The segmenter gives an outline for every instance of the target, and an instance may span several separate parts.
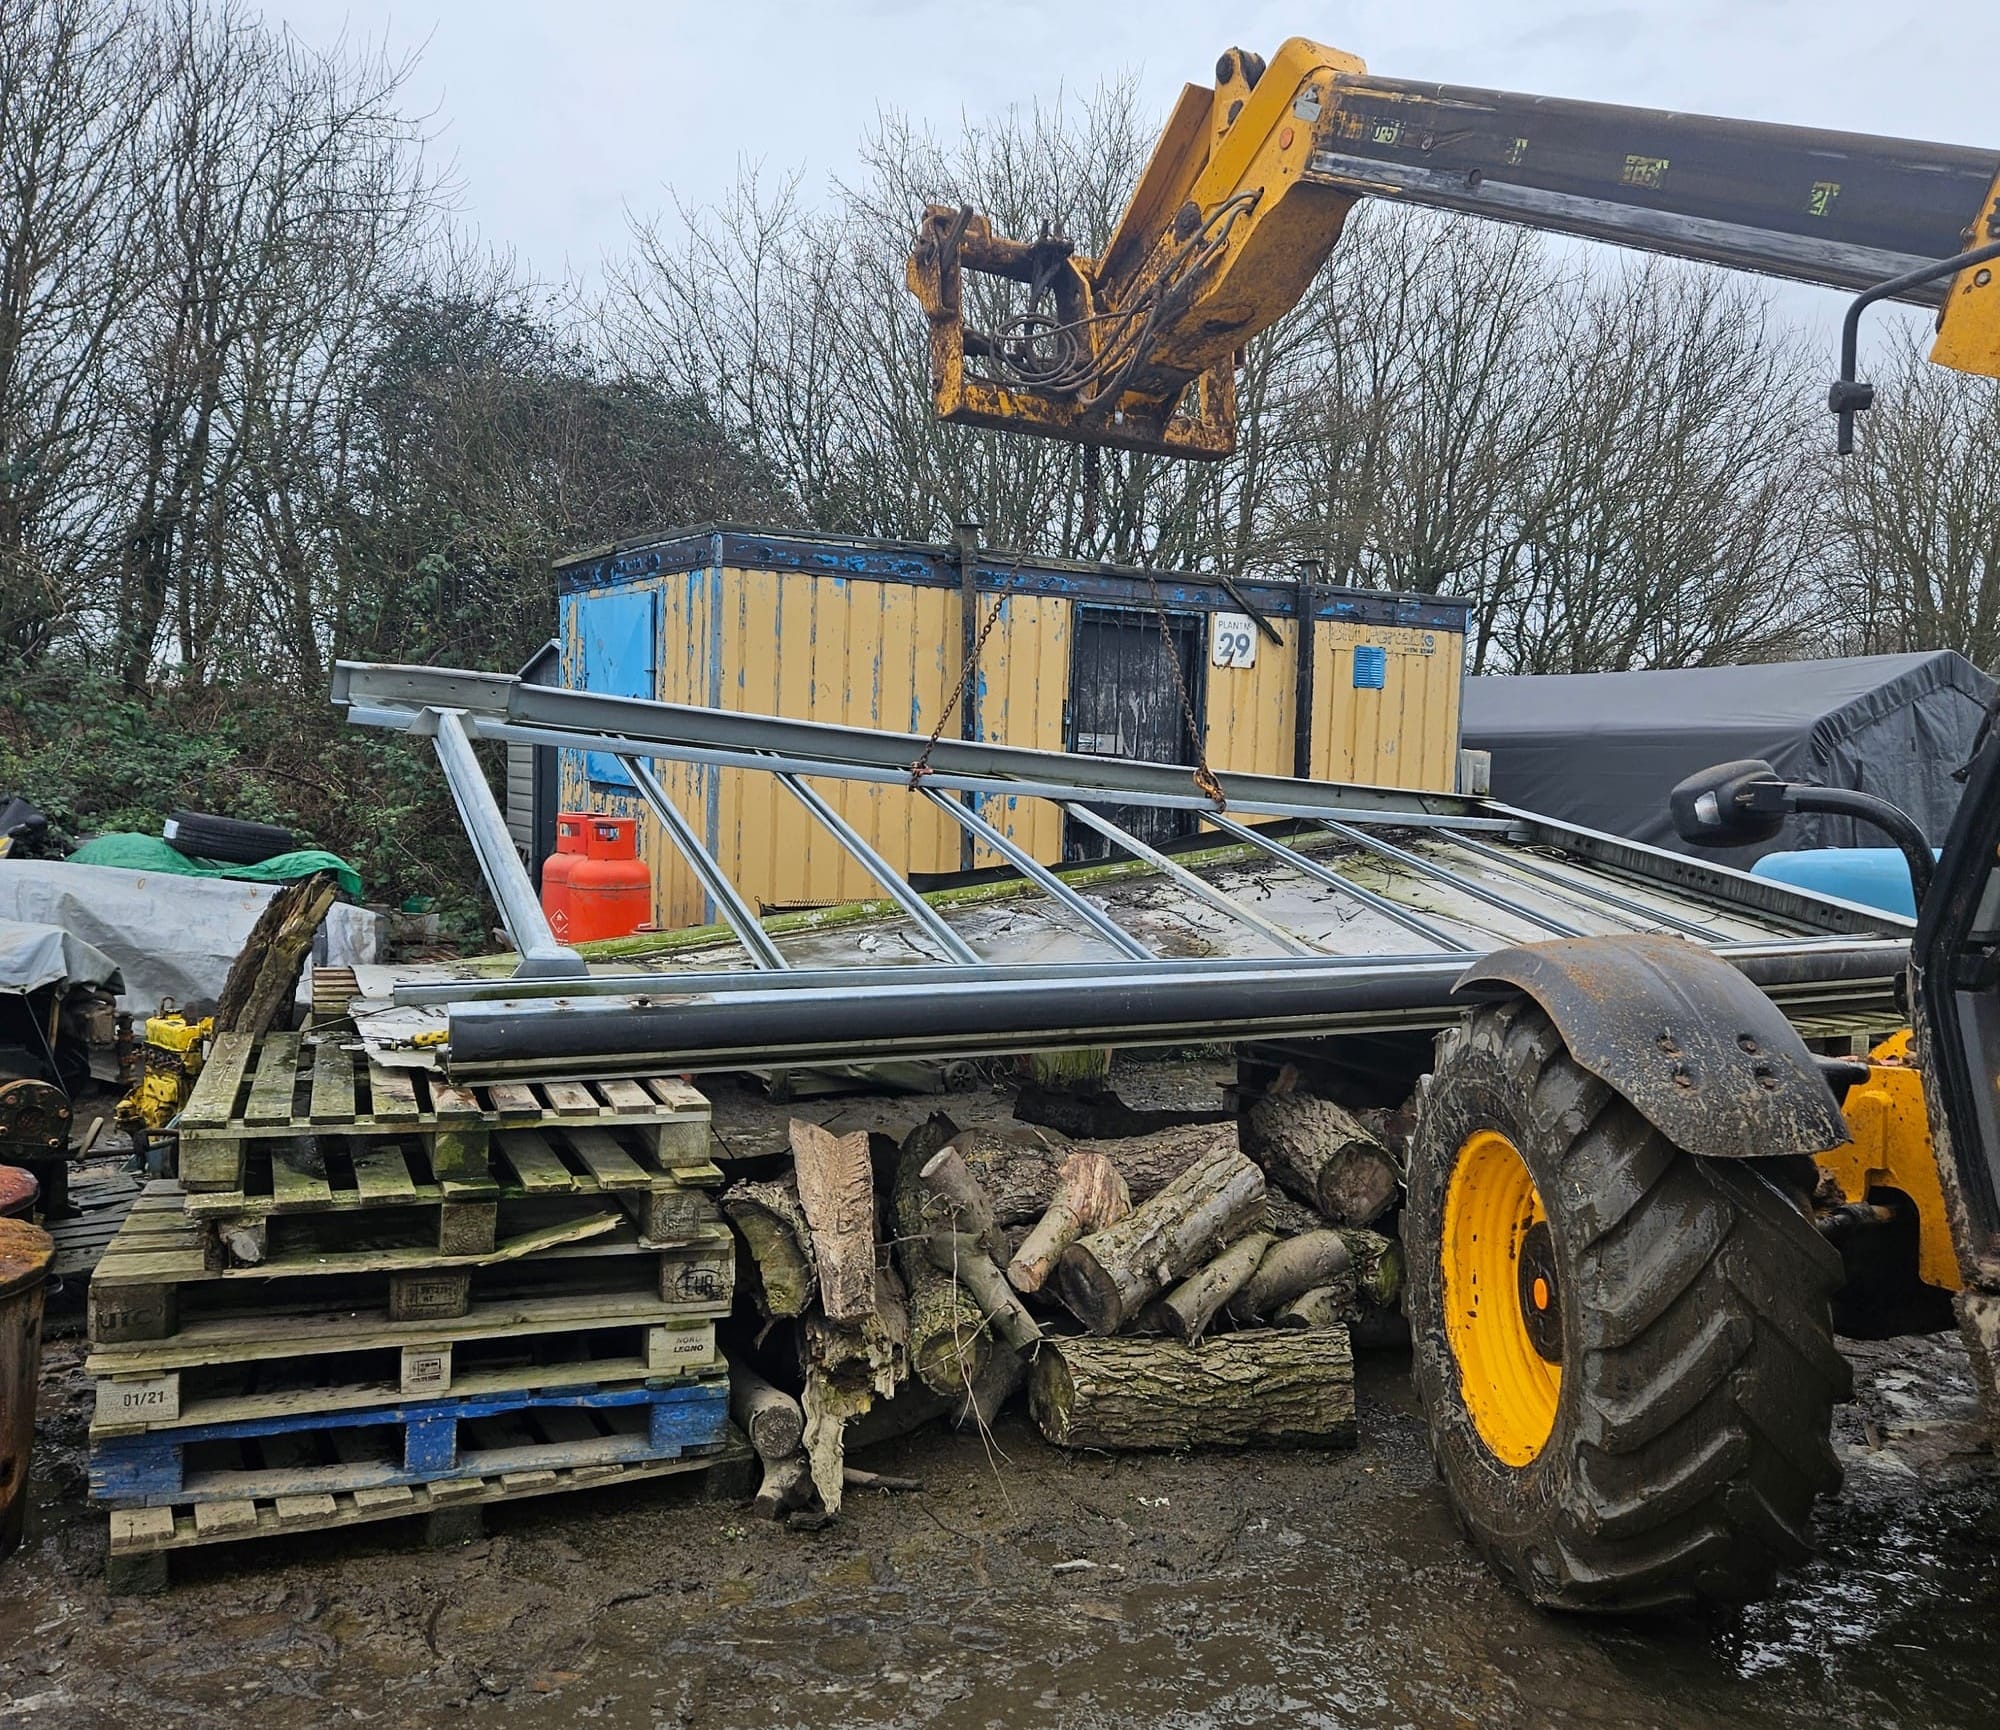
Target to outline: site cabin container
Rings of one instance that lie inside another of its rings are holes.
[[[1300,665],[1300,584],[1108,566],[938,545],[844,539],[706,526],[582,554],[558,564],[562,683],[572,688],[928,735],[938,725],[965,663],[962,557],[969,556],[984,644],[970,690],[973,736],[1021,746],[1194,762],[1174,661],[1213,768],[1450,791],[1456,774],[1465,601],[1313,585],[1309,667]],[[664,787],[738,886],[766,911],[866,898],[877,888],[774,778],[697,766],[660,764]],[[628,812],[641,817],[641,853],[654,872],[656,923],[670,929],[709,921],[706,894],[611,757],[562,752],[560,808]],[[897,870],[921,879],[963,869],[959,827],[904,788],[827,784],[825,796]],[[1052,806],[991,796],[981,802],[984,816],[1045,862],[1101,855],[1105,844],[1091,832],[1066,834]],[[1122,819],[1150,842],[1171,841],[1183,814],[1131,810]],[[1310,682],[1309,727],[1299,728],[1300,694]],[[956,711],[944,731],[963,736]]]

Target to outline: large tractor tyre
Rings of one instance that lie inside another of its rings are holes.
[[[1403,1227],[1415,1381],[1439,1469],[1466,1529],[1491,1563],[1539,1606],[1625,1613],[1756,1598],[1778,1570],[1807,1556],[1810,1508],[1842,1478],[1829,1441],[1832,1407],[1850,1393],[1849,1369],[1834,1345],[1828,1305],[1842,1266],[1787,1186],[1788,1163],[1695,1158],[1666,1141],[1624,1098],[1575,1062],[1547,1014],[1527,1001],[1480,1010],[1442,1039],[1412,1141]]]

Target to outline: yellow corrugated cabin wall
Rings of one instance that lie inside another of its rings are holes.
[[[808,572],[729,568],[720,573],[722,700],[724,708],[928,735],[944,711],[961,667],[960,595],[954,588]],[[879,894],[874,881],[792,794],[770,777],[745,770],[720,772],[715,814],[718,856],[752,903],[766,906],[840,902]],[[979,719],[984,736],[1059,749],[1068,673],[1067,607],[1039,597],[981,595],[981,606],[1003,608],[982,657]],[[811,784],[892,866],[909,873],[950,872],[959,867],[959,829],[925,799],[901,786],[820,780]],[[1046,857],[1059,845],[1059,823],[1049,806],[985,800],[987,820]],[[954,711],[944,733],[956,739],[961,725]]]
[[[1462,635],[1433,628],[1372,625],[1320,620],[1317,625],[1312,763],[1314,778],[1435,791],[1452,791],[1456,781]],[[1386,677],[1383,689],[1354,688],[1354,649],[1364,643],[1386,650]]]
[[[814,573],[731,567],[664,573],[646,581],[658,601],[657,696],[661,700],[928,735],[942,714],[961,667],[960,593],[954,588]],[[753,905],[763,907],[836,902],[878,894],[874,880],[774,776],[662,762],[656,766],[665,789]],[[994,604],[1002,609],[982,656],[977,720],[982,737],[1060,750],[1069,677],[1070,607],[1062,598],[982,592],[980,624]],[[811,784],[889,863],[906,872],[951,872],[960,866],[959,828],[927,801],[900,786],[818,780]],[[641,853],[653,871],[655,922],[667,929],[702,923],[711,915],[702,883],[636,794],[588,778],[583,753],[564,752],[560,767],[562,808],[632,814],[639,818]],[[1060,817],[1049,804],[995,797],[981,801],[986,819],[1040,857],[1054,858],[1060,850]],[[630,585],[605,585],[563,597],[564,683],[581,689],[583,673],[577,604]],[[954,711],[944,733],[957,739],[961,725]]]
[[[976,629],[983,627],[992,607],[1001,610],[981,657],[977,717],[978,737],[1011,746],[1056,751],[1066,748],[1065,723],[1070,684],[1073,604],[1065,597],[1018,594],[982,593]],[[1061,855],[1062,814],[1046,800],[993,795],[980,798],[979,815],[1040,861],[1055,861]],[[974,854],[975,867],[1005,862],[981,846]],[[945,869],[956,868],[958,830],[953,826],[951,863]],[[934,712],[920,729],[927,734],[936,721]],[[954,643],[954,680],[960,659]],[[955,715],[946,732],[957,732]],[[954,596],[953,615],[959,617],[959,603]]]
[[[1212,615],[1202,615],[1203,655],[1206,665],[1205,746],[1212,769],[1289,776],[1294,770],[1298,621],[1289,617],[1272,620],[1283,641],[1274,645],[1259,632],[1255,640],[1255,660],[1250,667],[1214,665]]]
[[[713,703],[716,687],[711,655],[715,628],[713,573],[698,569],[686,572],[665,571],[656,579],[660,591],[657,696],[661,701],[704,706]],[[669,929],[704,923],[711,916],[705,887],[661,825],[649,822],[642,829],[643,856],[654,872],[655,923]],[[662,762],[655,765],[667,794],[698,835],[707,836],[718,771],[706,766]]]
[[[940,718],[962,664],[961,593],[954,587],[802,571],[734,567],[663,573],[646,581],[657,597],[659,699],[927,735]],[[1317,620],[1313,774],[1318,778],[1444,791],[1455,785],[1462,639],[1453,631]],[[667,791],[752,903],[763,907],[838,902],[877,894],[873,880],[773,776],[660,763]],[[996,604],[1002,610],[980,660],[978,715],[980,736],[1018,746],[1063,750],[1071,671],[1073,603],[1070,597],[981,591],[979,625]],[[1279,645],[1259,636],[1253,667],[1215,667],[1205,619],[1206,749],[1215,768],[1282,775],[1293,769],[1298,621],[1278,617]],[[905,787],[822,781],[814,786],[897,869],[925,874],[959,868],[959,829]],[[701,883],[636,796],[588,779],[581,753],[562,753],[561,805],[638,815],[642,854],[654,871],[656,923],[669,929],[703,922],[711,915]],[[1046,801],[985,798],[982,814],[1043,861],[1060,857],[1061,816]],[[575,602],[628,585],[608,585],[563,597],[564,682],[581,686],[582,654]],[[1367,643],[1387,652],[1385,688],[1355,690],[1352,651]],[[981,848],[976,865],[998,863]],[[955,712],[944,733],[960,735]]]
[[[812,573],[730,567],[719,573],[721,706],[733,710],[844,724],[907,730],[913,711],[941,702],[950,597],[945,591]],[[772,776],[752,771],[723,771],[718,777],[715,839],[717,855],[741,891],[758,907],[838,902],[877,894],[876,884],[797,798]],[[819,779],[808,783],[890,862],[909,869],[935,869],[941,815],[919,810],[901,790]]]

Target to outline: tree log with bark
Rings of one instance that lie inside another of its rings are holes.
[[[1347,1246],[1353,1266],[1357,1298],[1366,1306],[1375,1309],[1390,1309],[1398,1304],[1402,1290],[1404,1271],[1403,1248],[1398,1240],[1364,1228],[1340,1228],[1340,1235]]]
[[[282,884],[262,910],[226,978],[216,1006],[215,1032],[268,1033],[293,1000],[299,976],[318,930],[339,894],[339,879],[333,871],[318,871]]]
[[[1350,1274],[1349,1279],[1312,1288],[1276,1309],[1269,1318],[1272,1326],[1285,1329],[1324,1328],[1350,1324],[1361,1312]]]
[[[1094,1151],[1105,1157],[1124,1179],[1133,1204],[1144,1203],[1202,1159],[1236,1144],[1236,1126],[1226,1122],[1178,1126],[1137,1138],[1074,1142],[1049,1131],[1022,1131],[1006,1136],[975,1130],[963,1132],[953,1142],[991,1201],[997,1223],[1004,1228],[1031,1224],[1047,1211],[1056,1195],[1064,1162],[1077,1151]]]
[[[1007,1403],[1022,1386],[1027,1377],[1029,1361],[1026,1355],[1002,1341],[996,1341],[985,1366],[955,1410],[952,1421],[955,1429],[963,1430],[969,1423],[983,1430],[989,1429]]]
[[[783,1461],[799,1452],[803,1430],[803,1414],[797,1401],[738,1360],[729,1365],[731,1416],[750,1441],[760,1458],[767,1462]]]
[[[806,1369],[801,1405],[804,1417],[804,1443],[813,1482],[828,1515],[839,1512],[847,1422],[868,1412],[878,1399],[891,1400],[907,1375],[909,1364],[909,1313],[902,1288],[891,1271],[878,1268],[875,1277],[876,1302],[868,1316],[857,1322],[836,1322],[816,1308],[806,1316],[803,1339]]]
[[[1310,1289],[1344,1280],[1353,1286],[1353,1262],[1347,1245],[1339,1231],[1325,1228],[1283,1240],[1269,1247],[1253,1273],[1229,1301],[1229,1314],[1239,1323],[1253,1323]]]
[[[848,1451],[861,1450],[903,1437],[932,1422],[953,1417],[962,1403],[963,1393],[957,1399],[937,1394],[912,1377],[903,1382],[892,1399],[877,1399],[867,1412],[849,1422],[844,1433]]]
[[[1366,1226],[1385,1213],[1397,1197],[1402,1173],[1385,1145],[1354,1116],[1330,1099],[1290,1092],[1249,1101],[1240,1120],[1242,1149],[1278,1183],[1337,1225]]]
[[[809,1460],[804,1452],[795,1452],[787,1458],[764,1461],[761,1483],[753,1499],[753,1511],[760,1518],[775,1520],[807,1504],[814,1493],[814,1481]]]
[[[1270,1232],[1252,1231],[1239,1238],[1147,1307],[1146,1316],[1154,1325],[1152,1330],[1185,1342],[1196,1342],[1206,1331],[1215,1314],[1255,1275],[1268,1250],[1278,1241]]]
[[[1143,1450],[1261,1445],[1349,1447],[1356,1437],[1351,1349],[1345,1328],[1324,1329],[1264,1330],[1226,1335],[1192,1346],[1171,1340],[1078,1338],[1046,1340],[1030,1373],[1030,1411],[1045,1437],[1059,1446]]]
[[[1088,1149],[1075,1151],[1060,1166],[1054,1191],[1047,1208],[1007,1264],[1007,1279],[1016,1290],[1029,1294],[1041,1290],[1062,1251],[1079,1238],[1118,1222],[1132,1211],[1127,1181],[1103,1153]]]
[[[747,1247],[758,1274],[754,1297],[766,1317],[777,1319],[802,1316],[818,1292],[818,1275],[813,1256],[811,1232],[794,1179],[741,1182],[732,1185],[722,1196],[721,1205]]]
[[[1266,1184],[1259,1168],[1230,1146],[1201,1161],[1124,1219],[1069,1246],[1057,1261],[1054,1284],[1062,1301],[1093,1334],[1110,1335],[1124,1326],[1165,1286],[1177,1282],[1260,1219]]]
[[[966,1233],[939,1232],[928,1238],[926,1248],[933,1265],[957,1280],[974,1299],[988,1326],[1005,1342],[1020,1351],[1030,1351],[1043,1338],[1041,1330],[978,1238]]]
[[[925,1218],[925,1192],[919,1175],[929,1156],[920,1157],[913,1151],[902,1158],[893,1192],[896,1254],[909,1295],[910,1363],[921,1382],[940,1394],[960,1395],[976,1381],[990,1354],[992,1342],[977,1306],[952,1275],[935,1268],[925,1246],[930,1231]]]
[[[918,1179],[924,1216],[934,1232],[971,1235],[994,1261],[1003,1263],[1008,1253],[1007,1241],[997,1224],[992,1204],[955,1144],[942,1149],[919,1167]]]

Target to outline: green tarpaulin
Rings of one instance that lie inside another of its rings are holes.
[[[110,833],[94,838],[68,856],[75,863],[202,877],[222,877],[267,883],[283,883],[327,869],[336,873],[342,889],[357,902],[362,896],[362,881],[357,872],[338,856],[321,850],[301,850],[283,854],[254,865],[199,860],[184,855],[159,836],[130,833]]]

